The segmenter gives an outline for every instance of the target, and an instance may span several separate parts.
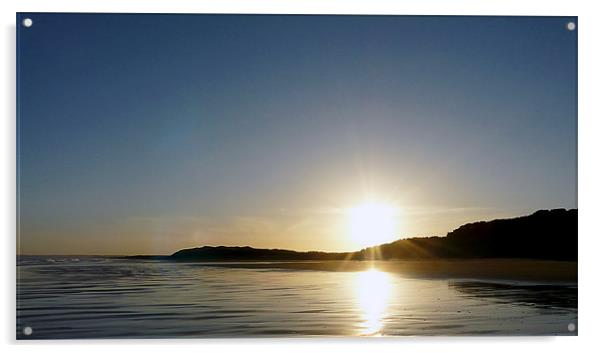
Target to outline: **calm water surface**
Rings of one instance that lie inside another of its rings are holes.
[[[577,286],[497,284],[466,280],[461,281],[406,278],[401,275],[375,271],[357,272],[337,272],[213,267],[209,264],[113,259],[109,258],[37,257],[22,257],[18,259],[17,316],[17,339],[78,338],[130,338],[289,336],[302,335],[372,336],[391,335],[575,335],[567,329],[569,323],[577,323]],[[32,327],[31,336],[23,333],[24,327]]]

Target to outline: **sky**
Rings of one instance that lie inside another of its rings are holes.
[[[17,14],[17,24],[25,17],[33,19],[32,27],[17,26],[18,172],[18,254],[169,254],[182,248],[209,245],[234,245],[302,250],[349,251],[376,240],[366,233],[366,243],[352,242],[349,216],[368,201],[384,204],[395,210],[392,239],[419,236],[444,235],[466,222],[527,215],[539,209],[577,208],[577,31],[568,31],[566,25],[576,17],[465,17],[42,14]]]

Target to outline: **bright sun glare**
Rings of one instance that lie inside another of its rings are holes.
[[[394,240],[398,234],[398,213],[397,208],[385,203],[375,202],[367,202],[347,210],[349,232],[351,239],[355,245],[362,247],[366,247],[388,242]]]

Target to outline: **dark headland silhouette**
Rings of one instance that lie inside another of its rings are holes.
[[[552,210],[540,210],[530,215],[515,218],[476,222],[463,225],[442,237],[419,237],[403,239],[353,252],[327,252],[313,251],[305,252],[277,249],[260,249],[247,246],[242,247],[208,246],[180,250],[169,256],[134,256],[134,258],[156,258],[189,261],[230,261],[234,260],[247,261],[259,261],[328,260],[367,260],[465,258],[514,258],[573,261],[577,260],[578,234],[578,220],[577,209],[554,209]]]

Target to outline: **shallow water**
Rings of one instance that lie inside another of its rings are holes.
[[[214,267],[209,264],[150,261],[95,257],[19,257],[17,272],[17,339],[80,338],[131,338],[296,336],[319,335],[337,336],[440,335],[576,335],[567,329],[570,323],[577,324],[577,286],[488,283],[479,281],[405,278],[401,275],[376,271],[356,272],[340,272]],[[31,336],[23,333],[24,327],[32,327]]]

